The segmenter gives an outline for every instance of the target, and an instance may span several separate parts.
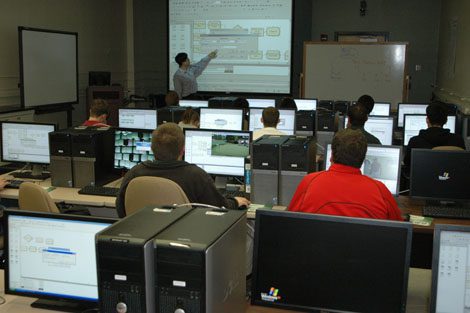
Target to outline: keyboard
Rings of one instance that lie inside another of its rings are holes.
[[[102,196],[107,196],[114,197],[118,196],[119,188],[111,187],[97,186],[87,185],[78,191],[79,194],[93,195]]]
[[[220,189],[219,192],[226,198],[243,197],[247,198],[247,194],[245,192],[238,190],[232,190]]]
[[[6,186],[4,187],[6,188],[19,189],[20,185],[20,184],[24,182],[23,180],[8,180],[8,182]]]
[[[11,175],[16,178],[36,179],[40,180],[44,180],[50,177],[50,173],[48,173],[44,172],[38,175],[32,175],[31,171],[15,171],[17,172],[12,172]]]
[[[470,207],[466,206],[447,206],[431,205],[427,205],[423,207],[423,216],[442,218],[466,219],[470,219]]]

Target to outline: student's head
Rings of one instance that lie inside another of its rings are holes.
[[[92,104],[90,108],[90,117],[91,117],[103,123],[106,123],[106,120],[109,114],[109,105],[105,100],[99,99],[95,99]]]
[[[332,153],[331,162],[338,164],[346,165],[351,167],[360,168],[364,161],[367,150],[367,142],[365,136],[361,130],[344,129],[337,132],[333,139],[332,144]]]
[[[360,103],[356,103],[356,104],[350,107],[348,111],[348,127],[352,126],[353,127],[364,127],[365,122],[367,121],[368,117],[367,109],[362,105]]]
[[[372,111],[374,107],[375,103],[374,99],[369,95],[362,95],[357,101],[357,103],[359,103],[363,105],[366,109],[367,110],[367,114],[370,114]]]
[[[279,109],[297,109],[296,103],[295,102],[293,98],[289,97],[285,97],[283,98],[282,98],[277,107]]]
[[[182,130],[177,124],[173,123],[166,123],[161,125],[153,132],[152,137],[152,141],[151,148],[153,153],[156,160],[163,161],[168,161],[181,160],[184,152],[184,145],[185,141],[184,134]]]
[[[189,59],[187,53],[181,52],[177,54],[175,58],[175,61],[180,67],[185,64],[189,62]]]
[[[182,116],[182,121],[184,124],[188,124],[192,125],[196,127],[199,127],[200,123],[200,118],[199,114],[195,110],[191,108],[187,108],[184,112]]]
[[[165,102],[167,106],[178,106],[179,104],[179,97],[177,93],[178,92],[172,91],[168,91],[168,92],[165,96]]]
[[[427,121],[429,127],[433,126],[436,127],[441,127],[445,124],[447,123],[447,118],[448,112],[446,107],[441,104],[437,103],[433,103],[429,105],[428,105],[426,109]]]
[[[266,127],[276,127],[279,122],[279,117],[280,115],[279,110],[273,107],[268,107],[263,110],[262,115],[262,122],[265,128]]]

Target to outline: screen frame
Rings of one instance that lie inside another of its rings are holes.
[[[404,114],[403,123],[403,146],[407,148],[408,144],[405,144],[405,140],[406,124],[407,126],[406,120],[407,116],[421,116],[426,118],[428,116],[425,114]],[[444,124],[442,128],[445,129],[449,129],[451,134],[452,133],[455,134],[457,129],[457,117],[456,115],[447,115],[447,121],[449,117],[449,116],[453,116],[454,118],[455,123],[454,125],[454,129],[453,133],[452,130],[448,128],[444,128]],[[430,127],[425,127],[424,130],[428,128]]]
[[[9,257],[9,239],[8,222],[10,216],[21,216],[39,218],[60,219],[70,221],[80,221],[102,223],[109,223],[109,227],[120,219],[115,218],[99,217],[79,215],[66,214],[46,212],[39,212],[22,210],[12,209],[5,209],[3,219],[4,235],[5,249],[4,247],[5,259],[5,288],[4,292],[7,294],[30,297],[34,298],[61,301],[71,302],[86,305],[95,305],[99,303],[99,298],[95,301],[91,301],[69,297],[53,296],[45,294],[26,292],[19,292],[10,290]],[[98,280],[97,282],[97,289],[98,287]]]
[[[375,116],[383,116],[383,117],[387,116],[391,116],[391,104],[392,103],[388,102],[375,101],[374,106],[374,108],[376,104],[384,104],[388,105],[388,115],[372,115]]]
[[[397,104],[397,124],[396,124],[398,129],[402,129],[404,126],[404,113],[403,116],[403,123],[400,127],[400,107],[404,105],[410,105],[425,106],[429,106],[429,103],[406,103],[402,102]],[[411,114],[413,114],[412,112]],[[416,114],[415,112],[414,114]]]
[[[241,129],[235,130],[233,131],[243,131],[243,123],[245,115],[245,110],[241,108],[212,108],[206,107],[208,108],[203,107],[205,108],[199,108],[200,122],[201,124],[202,120],[203,110],[213,111],[218,110],[222,110],[221,113],[224,110],[241,111]],[[200,124],[199,129],[207,129],[209,128],[202,128],[202,124],[201,126]],[[219,129],[219,130],[232,131],[232,130]],[[208,129],[210,130],[214,130],[215,129]]]
[[[120,124],[121,120],[120,122],[121,113],[120,115],[121,110],[135,110],[142,111],[155,112],[155,124],[158,128],[157,122],[158,124],[158,111],[157,109],[143,108],[118,108],[118,127],[116,128],[124,129],[134,129],[136,128],[131,128],[121,127]],[[154,131],[157,128],[153,128]],[[150,130],[149,128],[148,130]]]
[[[291,135],[295,135],[296,131],[296,130],[297,110],[292,108],[286,109],[288,108],[284,109],[278,109],[281,117],[281,111],[284,111],[293,112],[294,116],[293,125],[294,126]],[[252,108],[248,108],[247,112],[249,113],[247,114],[248,120],[248,131],[252,132],[256,131],[256,129],[252,129],[251,131],[251,124],[250,119],[251,121],[252,110],[261,110],[261,112],[265,109],[261,108],[258,108],[254,107]],[[276,129],[280,131],[284,132],[284,130],[280,129],[276,126]],[[286,133],[285,135],[290,135]],[[259,128],[261,129],[265,128],[263,127],[264,128]]]
[[[293,98],[293,100],[296,105],[297,111],[308,111],[306,112],[312,111],[316,111],[316,110],[318,103],[319,100],[316,98]],[[296,102],[295,101],[297,100],[314,100],[315,102],[315,108],[311,110],[300,110]]]

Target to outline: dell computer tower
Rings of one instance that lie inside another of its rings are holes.
[[[60,130],[49,133],[50,164],[49,168],[51,173],[51,185],[58,187],[72,187],[73,185],[72,155],[71,130],[67,129],[68,130]]]
[[[311,110],[312,111],[297,111],[296,114],[296,128],[295,133],[296,135],[307,136],[313,136],[315,132],[315,111]]]
[[[309,173],[315,171],[316,159],[316,144],[312,137],[298,136],[291,136],[288,140],[281,145],[281,161],[279,181],[279,205],[288,206],[301,180]]]
[[[187,207],[175,208],[164,208],[146,207],[114,224],[96,235],[96,244],[99,300],[100,312],[105,313],[127,312],[150,313],[158,312],[155,307],[154,288],[155,283],[153,266],[154,262],[154,251],[152,238],[188,213],[192,209]]]
[[[246,302],[245,297],[246,287],[245,283],[246,213],[238,211],[196,208],[168,228],[157,235],[154,241],[155,263],[154,267],[156,308],[153,312],[166,313],[240,313],[245,311]]]

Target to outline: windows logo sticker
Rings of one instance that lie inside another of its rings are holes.
[[[279,294],[279,289],[277,289],[273,287],[271,287],[268,293],[261,293],[261,298],[263,301],[274,302],[275,302],[281,299],[281,297]]]
[[[449,173],[448,172],[444,172],[443,175],[439,175],[438,178],[441,181],[448,181],[446,180],[450,179]]]

